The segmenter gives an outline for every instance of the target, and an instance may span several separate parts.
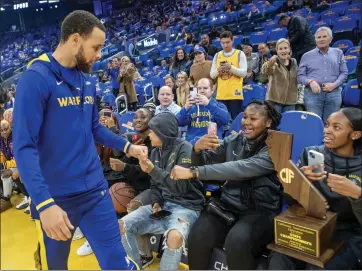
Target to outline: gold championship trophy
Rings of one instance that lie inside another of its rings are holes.
[[[344,241],[334,240],[332,239],[336,226],[336,221],[337,215],[327,210],[329,207],[325,198],[304,175],[290,158],[291,157],[292,143],[293,135],[276,131],[270,131],[267,142],[269,150],[269,154],[274,164],[284,188],[284,192],[288,194],[299,203],[292,206],[275,218],[274,222],[275,230],[275,239],[274,243],[268,245],[269,249],[312,264],[323,268],[325,264],[335,253],[342,245]]]

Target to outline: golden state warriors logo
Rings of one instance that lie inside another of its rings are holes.
[[[284,183],[289,184],[291,183],[293,178],[294,178],[294,172],[288,168],[285,168],[280,171],[279,175],[280,181],[281,179]]]
[[[221,70],[221,72],[219,74],[220,79],[225,80],[227,80],[231,78],[232,74],[230,70]]]

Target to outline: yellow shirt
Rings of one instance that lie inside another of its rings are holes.
[[[231,71],[219,73],[218,78],[217,85],[218,83],[217,91],[217,95],[216,100],[243,100],[243,94],[242,90],[243,86],[243,78],[235,76]],[[228,57],[224,56],[222,51],[217,54],[216,67],[217,69],[220,65],[220,62],[226,61],[230,63],[234,68],[239,68],[239,58],[240,50],[235,49],[234,53]]]
[[[0,163],[2,163],[4,167],[4,169],[14,168],[18,167],[16,165],[15,159],[7,160],[5,156],[1,151],[0,153]]]

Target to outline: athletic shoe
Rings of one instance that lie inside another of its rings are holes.
[[[30,206],[28,206],[24,211],[25,214],[30,214]]]
[[[77,255],[81,256],[85,256],[89,255],[93,253],[93,251],[88,241],[86,241],[77,251]]]
[[[16,209],[20,210],[24,209],[29,206],[28,198],[25,196],[22,202],[16,206]]]
[[[72,238],[73,241],[82,239],[84,236],[79,227],[77,227],[73,236],[73,240]]]
[[[148,257],[144,255],[140,255],[141,257],[142,269],[144,269],[150,265],[154,262],[154,260],[153,256]]]
[[[1,196],[0,203],[0,213],[1,213],[11,208],[12,206],[12,205],[9,198],[8,198]]]

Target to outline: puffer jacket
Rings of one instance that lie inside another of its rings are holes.
[[[219,148],[211,151],[202,151],[198,153],[192,152],[192,164],[199,166],[199,180],[220,181],[220,185],[227,180],[227,182],[222,191],[221,200],[233,211],[240,213],[251,211],[264,212],[274,215],[280,214],[281,208],[281,187],[271,158],[268,153],[268,147],[264,146],[257,154],[245,159],[243,159],[255,142],[248,139],[241,134],[235,134],[224,139]]]

